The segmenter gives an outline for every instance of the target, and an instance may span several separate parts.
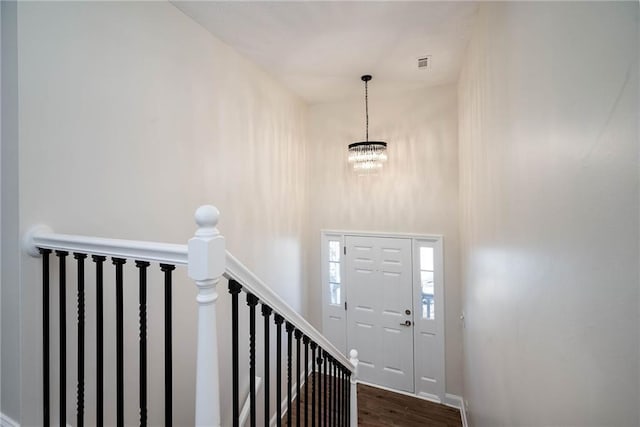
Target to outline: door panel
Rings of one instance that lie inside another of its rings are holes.
[[[359,376],[364,381],[410,392],[414,391],[413,376],[413,337],[411,245],[411,239],[351,236],[346,236],[345,241],[347,249],[346,262],[346,274],[349,304],[347,319],[348,328],[347,335],[349,346],[358,350],[360,362]]]

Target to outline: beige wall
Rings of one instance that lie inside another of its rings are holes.
[[[442,234],[444,238],[445,255],[446,335],[446,389],[448,393],[462,394],[462,349],[460,316],[460,296],[458,242],[458,167],[456,86],[451,85],[416,91],[390,98],[380,98],[375,95],[375,76],[370,86],[370,139],[388,141],[389,160],[379,176],[358,177],[347,164],[347,144],[364,139],[363,98],[311,106],[309,110],[309,185],[310,239],[309,262],[308,314],[314,324],[321,328],[320,230],[325,229]],[[356,76],[353,84],[360,84]]]
[[[601,3],[508,3],[482,4],[459,84],[461,227],[464,281],[465,334],[465,395],[469,403],[473,426],[531,426],[548,425],[639,426],[638,315],[639,280],[638,115],[638,3]]]
[[[45,222],[58,232],[185,243],[194,231],[193,212],[200,204],[213,203],[223,212],[219,228],[227,238],[228,248],[299,311],[302,307],[305,200],[305,105],[256,67],[232,51],[168,3],[147,2],[123,3],[22,3],[18,4],[20,159],[20,232],[37,222]],[[24,425],[39,424],[41,403],[40,324],[39,260],[22,256],[22,348],[10,351],[8,357],[22,357],[22,414],[11,413]],[[193,425],[195,338],[195,288],[181,268],[177,273],[174,296],[175,425]],[[162,425],[162,296],[157,272],[150,288],[150,424]],[[137,286],[125,287],[126,363],[127,388],[134,391],[126,399],[127,419],[137,419]],[[229,347],[227,283],[220,285],[221,348]],[[87,355],[94,355],[94,290],[87,287]],[[105,370],[113,369],[114,322],[108,321],[106,326]],[[69,341],[75,339],[75,288],[71,284],[68,291]],[[106,313],[113,313],[113,285],[109,281],[105,293]],[[107,408],[113,408],[114,379],[106,378]],[[69,414],[74,413],[74,373],[69,373]],[[222,384],[230,383],[229,357],[222,357]],[[87,389],[88,415],[93,414],[94,389]],[[89,382],[95,377],[95,361],[89,356],[87,364]],[[222,400],[223,416],[228,418],[230,401]],[[134,280],[134,265],[128,265],[125,274]],[[71,367],[74,346],[69,344]]]

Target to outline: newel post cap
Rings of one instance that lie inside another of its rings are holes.
[[[359,363],[358,356],[358,352],[356,349],[352,349],[349,354],[350,358],[349,360],[352,365],[353,365],[354,369],[353,375],[352,375],[351,379],[351,383],[355,385],[358,375],[358,367]]]
[[[204,205],[197,209],[194,216],[198,227],[194,237],[189,240],[188,245],[188,272],[191,279],[200,281],[219,278],[224,273],[226,256],[225,239],[220,234],[216,226],[218,222],[220,213],[218,209],[210,205]]]
[[[194,216],[196,224],[199,226],[196,232],[196,236],[205,235],[213,233],[218,234],[216,227],[218,223],[220,214],[219,210],[215,206],[209,205],[204,205],[199,207],[196,211]]]

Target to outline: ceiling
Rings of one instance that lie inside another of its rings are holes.
[[[372,74],[374,78],[369,87],[378,94],[389,94],[457,81],[463,55],[468,41],[476,7],[472,2],[406,2],[400,1],[368,2],[334,1],[300,2],[260,1],[255,2],[235,1],[174,1],[173,4],[217,37],[259,66],[308,103],[322,103],[362,94],[361,74]],[[431,55],[430,69],[418,69],[417,59],[425,55]]]

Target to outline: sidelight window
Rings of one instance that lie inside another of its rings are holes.
[[[330,301],[331,304],[337,305],[341,304],[341,273],[340,275],[341,267],[341,245],[339,240],[330,240],[328,247],[329,252],[328,256],[329,268],[329,279]]]
[[[435,319],[434,281],[434,248],[422,246],[420,249],[420,270],[421,292],[421,314],[423,319],[431,320]]]

